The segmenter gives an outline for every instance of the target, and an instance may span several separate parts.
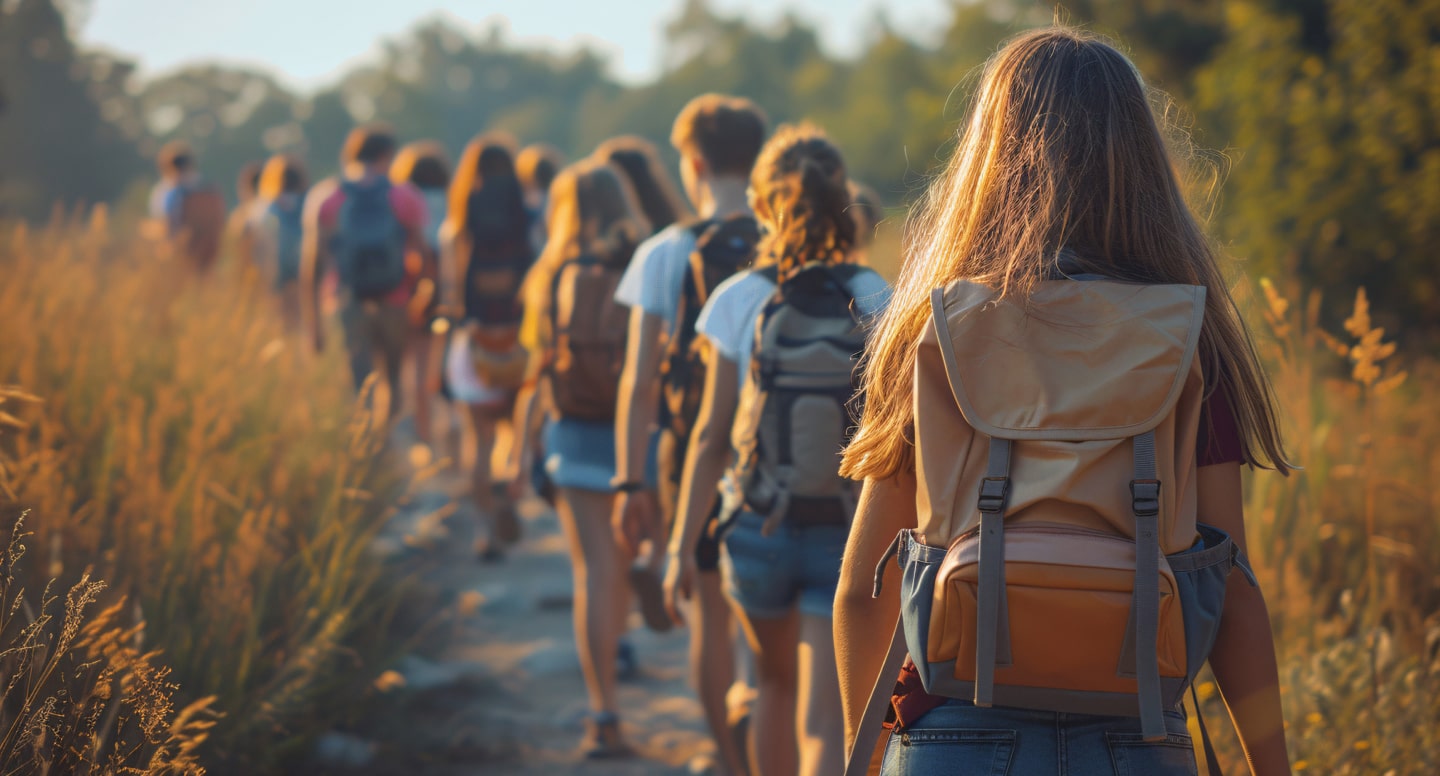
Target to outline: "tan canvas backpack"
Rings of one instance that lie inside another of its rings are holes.
[[[886,557],[899,556],[903,571],[901,621],[846,773],[861,773],[877,738],[902,657],[909,653],[927,692],[988,705],[1139,718],[1146,738],[1164,738],[1163,709],[1176,707],[1213,646],[1227,576],[1238,555],[1225,533],[1197,523],[1196,444],[1206,382],[1196,355],[1205,307],[1204,287],[1062,279],[1045,281],[1026,301],[1001,299],[988,287],[963,280],[932,293],[933,326],[921,341],[915,381],[917,530],[902,532]]]

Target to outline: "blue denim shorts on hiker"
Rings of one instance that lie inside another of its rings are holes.
[[[544,464],[545,474],[556,487],[602,492],[611,492],[616,469],[614,424],[610,422],[595,422],[569,418],[558,418],[546,424],[543,434],[545,454]],[[658,482],[657,457],[654,452],[658,442],[658,434],[652,436],[646,474],[646,484],[653,488]]]
[[[847,525],[797,527],[788,523],[781,523],[768,538],[762,532],[764,518],[745,510],[737,514],[725,529],[723,566],[728,594],[751,616],[763,619],[784,617],[797,602],[802,614],[827,617],[832,615],[842,556],[849,530]]]
[[[906,730],[889,738],[880,776],[1104,776],[1196,776],[1197,766],[1183,713],[1177,709],[1164,711],[1167,736],[1164,741],[1144,742],[1138,718],[1100,716],[1002,708],[979,708],[967,701],[953,699],[923,715]]]

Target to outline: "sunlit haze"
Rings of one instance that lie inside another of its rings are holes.
[[[661,69],[663,25],[678,14],[684,0],[624,0],[616,4],[582,0],[540,0],[532,2],[497,2],[493,0],[426,0],[418,3],[380,0],[93,0],[81,37],[90,44],[114,49],[139,60],[144,72],[152,74],[194,61],[214,60],[251,65],[270,70],[297,87],[317,87],[340,75],[350,65],[376,52],[380,39],[396,36],[423,19],[441,16],[476,32],[502,20],[512,40],[554,45],[568,49],[586,44],[604,53],[613,63],[615,74],[627,80],[642,80]],[[743,13],[753,19],[776,20],[790,9],[821,29],[827,49],[842,54],[856,50],[874,33],[880,0],[787,0],[778,4],[756,0],[712,0],[711,7],[721,14]],[[900,31],[920,36],[948,18],[946,0],[887,0],[884,12]]]

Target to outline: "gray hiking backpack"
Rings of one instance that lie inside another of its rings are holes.
[[[857,356],[864,350],[865,338],[848,284],[863,267],[811,264],[780,286],[757,319],[749,375],[741,393],[731,441],[737,458],[732,477],[746,507],[765,518],[764,532],[768,534],[784,520],[801,525],[847,525],[854,515],[856,496],[854,484],[838,476],[840,457],[854,427],[848,407],[856,391],[855,368]],[[777,277],[774,268],[761,271],[771,280]],[[730,504],[726,510],[733,513],[741,504]]]

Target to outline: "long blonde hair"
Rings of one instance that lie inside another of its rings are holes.
[[[553,278],[566,261],[583,256],[592,256],[608,262],[627,263],[638,245],[649,233],[649,226],[633,193],[623,175],[610,166],[595,159],[585,159],[571,165],[560,172],[551,185],[547,219],[547,242],[540,256],[527,276],[523,294],[527,302],[547,311],[553,302],[550,298]]]
[[[841,473],[853,478],[884,478],[913,466],[913,377],[918,341],[930,319],[930,290],[963,278],[990,285],[1006,296],[1024,300],[1052,271],[1063,248],[1077,256],[1084,270],[1127,282],[1203,284],[1208,291],[1199,352],[1210,389],[1222,391],[1234,411],[1248,462],[1286,472],[1289,468],[1276,417],[1274,396],[1206,235],[1185,200],[1177,170],[1138,70],[1117,48],[1091,34],[1063,26],[1029,31],[1014,38],[987,62],[957,150],[915,208],[904,237],[906,260],[887,311],[881,317],[866,357],[866,400],[860,430],[845,454]]]

